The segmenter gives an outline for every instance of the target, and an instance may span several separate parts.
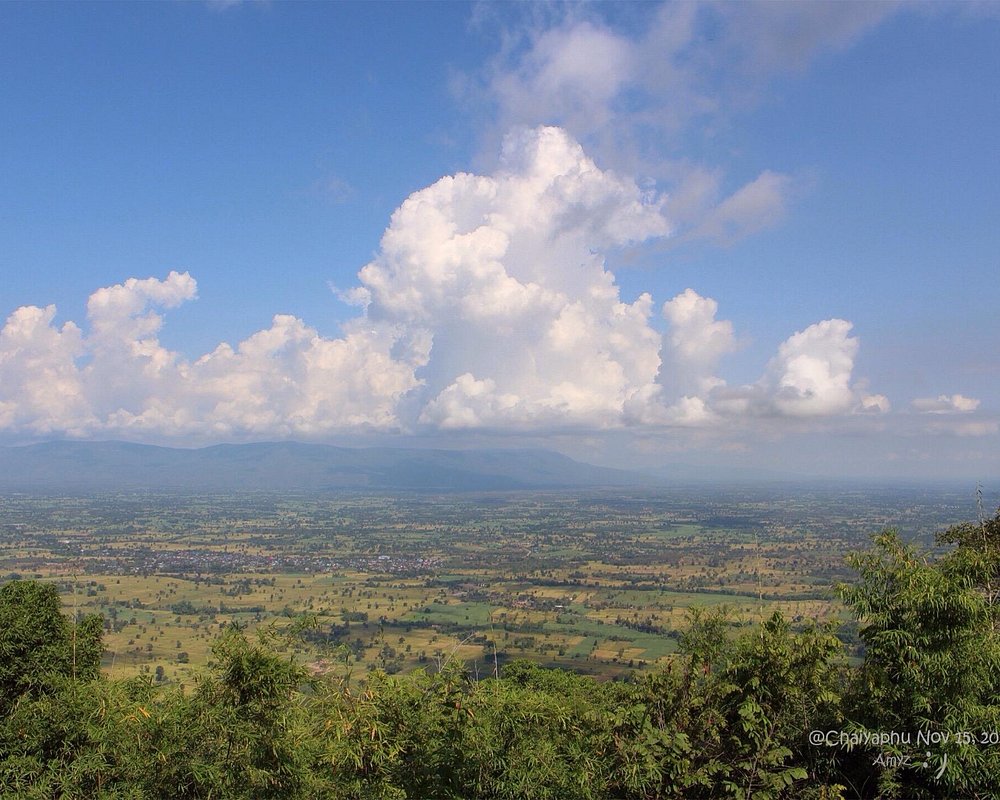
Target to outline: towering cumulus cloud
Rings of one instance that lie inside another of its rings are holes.
[[[418,421],[448,428],[574,424],[597,427],[618,424],[627,404],[652,388],[659,364],[659,334],[648,324],[653,300],[645,293],[632,303],[624,303],[600,253],[610,248],[668,233],[659,197],[643,195],[633,183],[599,169],[561,129],[543,128],[511,135],[505,142],[500,169],[492,177],[458,174],[411,196],[394,215],[378,257],[359,273],[370,320],[425,334],[433,343],[430,361],[424,370],[428,400]]]
[[[715,424],[747,416],[812,417],[888,407],[884,397],[860,397],[850,382],[858,342],[844,320],[828,320],[809,327],[784,341],[757,384],[731,387],[717,375],[722,358],[737,349],[733,325],[717,318],[718,303],[689,289],[662,305],[666,331],[659,330],[650,294],[625,301],[603,255],[617,248],[670,234],[664,198],[596,165],[564,130],[546,127],[515,132],[506,138],[498,168],[491,175],[456,174],[411,195],[393,215],[374,260],[359,271],[359,284],[343,296],[363,309],[338,338],[327,338],[295,316],[275,315],[271,325],[233,346],[224,342],[194,361],[169,350],[158,339],[166,310],[196,298],[196,280],[184,272],[97,289],[87,302],[88,325],[55,324],[56,308],[21,307],[10,315],[0,333],[0,433],[25,436],[102,435],[207,441],[220,438],[317,437],[339,432],[460,429],[544,431]]]

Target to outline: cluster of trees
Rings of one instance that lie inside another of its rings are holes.
[[[997,637],[1000,589],[1000,511],[995,518],[948,530],[937,558],[918,553],[890,532],[876,536],[872,550],[854,557],[860,579],[840,592],[857,621],[864,652],[860,663],[848,663],[842,643],[827,629],[794,630],[778,614],[754,629],[734,629],[719,615],[695,614],[671,667],[624,682],[604,682],[523,662],[508,664],[500,676],[474,682],[460,663],[406,676],[371,673],[362,684],[311,674],[287,656],[272,635],[253,639],[234,628],[217,640],[211,668],[191,692],[145,679],[109,680],[100,676],[101,620],[93,616],[72,621],[63,616],[55,586],[14,581],[0,587],[0,796],[24,798],[260,798],[566,800],[684,798],[1000,797],[1000,651]]]

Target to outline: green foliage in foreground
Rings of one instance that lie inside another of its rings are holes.
[[[992,520],[951,529],[942,538],[946,553],[931,561],[888,532],[875,538],[873,549],[853,559],[861,579],[840,592],[859,623],[864,663],[848,668],[840,641],[824,628],[795,631],[778,615],[736,637],[721,614],[695,614],[671,668],[627,682],[605,682],[515,661],[498,677],[474,682],[459,663],[404,677],[373,673],[362,685],[309,673],[286,656],[274,635],[252,640],[235,628],[216,641],[211,669],[190,693],[143,678],[115,682],[99,676],[100,623],[95,619],[66,620],[54,587],[30,582],[8,583],[0,592],[0,797],[31,798],[317,798],[371,800],[570,800],[684,798],[1000,797],[1000,723],[1000,649],[996,634],[1000,618],[1000,513]],[[819,744],[809,731],[826,732]]]

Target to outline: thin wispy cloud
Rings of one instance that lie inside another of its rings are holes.
[[[489,130],[506,130],[515,125],[557,124],[582,141],[601,162],[632,174],[645,174],[663,182],[678,206],[677,224],[691,238],[726,244],[777,224],[784,216],[792,190],[803,178],[771,169],[747,183],[735,186],[718,164],[693,162],[685,156],[685,145],[693,137],[711,137],[713,130],[731,125],[738,116],[762,102],[774,77],[803,72],[816,60],[850,46],[899,10],[894,2],[814,3],[667,3],[640,7],[647,20],[629,32],[614,26],[586,6],[567,6],[560,12],[528,15],[521,25],[504,28],[504,47],[480,76],[466,76],[454,85],[459,96],[491,99],[495,114]]]

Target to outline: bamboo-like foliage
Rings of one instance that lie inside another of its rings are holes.
[[[940,542],[958,545],[934,562],[905,544],[892,530],[876,536],[874,550],[852,557],[861,579],[857,584],[840,587],[840,594],[861,624],[860,636],[866,647],[864,664],[853,674],[850,716],[856,732],[896,731],[912,740],[887,746],[890,764],[867,777],[885,796],[922,797],[994,797],[1000,794],[1000,749],[989,740],[992,732],[1000,731],[1000,639],[997,634],[989,584],[996,573],[1000,551],[991,539],[981,539],[982,527],[957,526],[938,538]],[[945,739],[929,759],[920,733],[941,735]],[[1000,522],[1000,513],[989,525],[994,531]],[[937,776],[937,764],[944,770]]]

